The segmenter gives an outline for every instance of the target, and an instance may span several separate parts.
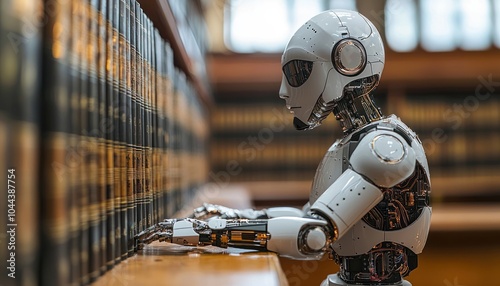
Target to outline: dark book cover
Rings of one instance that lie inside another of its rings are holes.
[[[10,118],[11,102],[16,91],[16,85],[15,76],[10,70],[4,69],[0,69],[0,75],[2,79],[9,79],[0,81],[0,157],[5,159],[0,161],[0,170],[8,170],[9,160],[8,154],[11,148],[9,139],[11,122]],[[1,2],[0,17],[0,36],[5,39],[12,30],[12,24],[13,20],[9,16],[12,10],[13,0]],[[3,285],[14,282],[16,268],[9,268],[11,263],[5,259],[0,259],[0,284]],[[8,41],[0,41],[0,56],[8,55],[8,58],[14,58],[15,50]],[[7,247],[7,237],[1,239],[1,244],[6,246],[0,248],[0,257],[9,257],[12,250]],[[8,216],[4,215],[0,217],[0,231],[3,235],[7,233]],[[7,201],[8,197],[8,188],[0,188],[0,195],[3,201]],[[8,179],[8,173],[0,177],[0,184],[6,187]],[[8,210],[8,205],[3,202],[0,206],[0,213],[7,214]]]
[[[114,203],[115,211],[115,255],[114,260],[117,265],[121,260],[121,238],[122,234],[121,225],[121,202],[122,188],[125,189],[125,185],[121,183],[125,180],[125,175],[122,174],[122,169],[125,169],[122,165],[122,147],[120,130],[121,132],[121,123],[125,121],[125,119],[122,120],[122,115],[123,108],[120,108],[123,101],[121,98],[120,87],[120,43],[119,22],[121,21],[120,14],[120,0],[113,0],[113,23],[113,63],[112,67],[113,81],[113,121],[114,159],[114,178],[115,182],[114,189],[114,195],[115,199]]]
[[[134,198],[134,182],[135,170],[133,162],[134,162],[134,147],[132,143],[133,133],[133,123],[132,108],[133,104],[132,69],[132,58],[131,35],[132,26],[135,22],[131,16],[132,4],[131,0],[125,0],[125,11],[123,20],[125,24],[125,67],[126,113],[125,148],[126,146],[126,166],[127,170],[126,191],[126,205],[125,209],[126,215],[126,228],[124,232],[122,248],[122,260],[133,254],[134,236],[133,226],[134,212],[133,208]]]
[[[111,269],[114,265],[114,260],[116,256],[115,252],[116,248],[115,243],[116,220],[115,193],[116,188],[115,181],[114,148],[115,144],[114,137],[114,130],[116,129],[115,120],[114,99],[115,95],[114,86],[114,67],[115,63],[113,38],[114,39],[114,0],[102,0],[106,6],[105,8],[106,14],[106,35],[105,39],[106,51],[106,69],[105,73],[106,79],[106,130],[105,134],[106,142],[106,239],[106,269]]]
[[[155,188],[157,192],[155,214],[155,219],[154,223],[157,223],[164,218],[162,211],[164,209],[163,192],[162,162],[163,158],[163,144],[162,140],[163,136],[164,98],[165,100],[165,78],[163,58],[164,58],[164,43],[160,36],[160,35],[157,29],[155,35],[156,70],[157,78],[156,82],[155,105],[156,109],[155,124],[155,165],[154,170],[155,184]]]
[[[107,25],[106,12],[106,0],[96,0],[97,20],[97,63],[98,89],[98,122],[96,134],[98,142],[98,182],[99,220],[100,235],[99,250],[100,251],[99,262],[100,267],[99,272],[103,274],[106,270],[107,232],[107,217],[106,213],[107,191],[107,169],[106,164],[107,158],[106,154],[107,146],[107,133],[110,132],[107,115],[106,94],[107,87],[106,82],[106,30]]]
[[[80,180],[79,193],[79,216],[80,225],[79,229],[80,233],[80,273],[80,284],[88,284],[90,280],[89,255],[90,250],[89,211],[90,185],[89,170],[89,161],[91,150],[90,141],[88,135],[89,112],[88,111],[89,89],[89,64],[87,47],[89,39],[88,18],[88,10],[86,0],[73,1],[73,3],[76,7],[74,17],[78,17],[78,23],[80,34],[77,45],[78,47],[80,87],[78,105],[80,118],[79,122],[80,124],[78,132],[80,136],[78,151],[81,157],[82,163],[79,176]]]
[[[119,136],[120,172],[120,205],[119,209],[120,217],[120,258],[121,261],[127,257],[127,237],[128,233],[127,228],[127,209],[128,205],[127,200],[128,199],[127,194],[128,177],[127,170],[127,131],[128,121],[127,114],[130,98],[127,93],[128,92],[127,85],[128,69],[130,66],[127,60],[128,54],[128,45],[126,37],[126,32],[128,28],[128,16],[126,13],[127,0],[119,0],[119,15],[120,15],[118,23],[119,35],[119,111],[120,115],[119,120]]]
[[[152,22],[150,20],[150,30],[151,38],[150,51],[151,73],[150,77],[151,81],[150,83],[151,85],[149,99],[150,105],[150,124],[149,143],[150,157],[149,168],[150,188],[150,192],[149,207],[151,212],[150,217],[150,225],[154,224],[156,215],[155,211],[156,209],[155,202],[156,198],[155,177],[155,130],[155,115],[156,107],[155,103],[156,83],[156,61],[155,57],[156,52],[155,47],[155,30]]]
[[[99,101],[99,91],[97,69],[97,36],[98,38],[97,0],[84,0],[83,4],[86,11],[87,42],[86,47],[87,69],[87,82],[88,86],[87,97],[87,125],[83,133],[88,141],[87,155],[88,183],[88,208],[89,230],[89,272],[90,282],[95,281],[99,275],[100,267],[100,242],[101,238],[100,229],[100,197],[98,169],[99,163],[99,147],[98,143],[99,129],[98,125],[99,115],[98,105]]]
[[[80,214],[81,178],[81,173],[84,163],[84,159],[80,151],[82,147],[81,141],[80,92],[81,90],[79,48],[80,50],[80,18],[78,14],[81,7],[78,2],[73,2],[71,6],[71,11],[74,17],[71,17],[71,38],[69,51],[70,61],[70,71],[69,75],[70,89],[70,97],[68,118],[69,122],[68,147],[69,156],[68,165],[69,171],[68,181],[70,220],[70,226],[69,231],[70,238],[69,242],[70,262],[70,285],[79,285],[81,277],[80,224]]]
[[[41,121],[41,142],[40,157],[41,161],[40,176],[40,209],[41,245],[39,285],[69,285],[69,267],[70,263],[68,249],[69,229],[68,188],[66,159],[68,139],[68,108],[70,100],[69,79],[69,58],[68,49],[71,35],[69,29],[61,29],[61,27],[70,27],[71,7],[67,1],[53,3],[51,15],[47,15],[47,21],[43,33],[42,79],[41,108],[42,112]]]
[[[174,152],[174,120],[173,116],[174,112],[174,60],[172,47],[167,42],[166,51],[166,84],[166,104],[165,127],[165,142],[166,148],[165,153],[166,159],[165,168],[166,170],[164,174],[166,182],[167,191],[165,200],[166,202],[166,213],[165,217],[170,217],[174,214],[175,202],[173,188],[174,184],[173,167],[175,153]]]
[[[146,150],[145,163],[145,193],[146,223],[147,228],[152,225],[152,198],[151,175],[151,162],[152,158],[151,137],[151,124],[152,118],[151,101],[152,89],[154,80],[152,73],[152,24],[149,18],[146,18],[145,25],[147,41],[146,42],[146,78],[147,82],[145,98],[145,146]]]
[[[145,155],[144,133],[145,125],[145,96],[146,84],[147,82],[145,77],[146,73],[145,54],[146,41],[147,41],[144,25],[145,14],[140,9],[141,13],[136,16],[139,18],[139,27],[138,34],[139,38],[138,42],[139,54],[139,63],[138,67],[140,76],[139,77],[138,100],[139,106],[137,130],[138,142],[140,149],[138,156],[138,169],[137,173],[140,187],[138,188],[136,197],[137,203],[137,218],[140,232],[146,228],[145,220],[146,222],[146,212],[144,204],[145,196],[145,167],[144,169]]]
[[[0,73],[0,137],[0,169],[2,173],[0,194],[2,205],[0,209],[2,216],[0,223],[1,236],[0,241],[1,248],[0,253],[1,260],[0,285],[33,285],[37,283],[38,275],[38,259],[40,228],[38,201],[39,201],[39,172],[40,108],[41,59],[41,50],[42,40],[40,27],[33,27],[29,30],[23,29],[25,19],[33,15],[39,15],[43,12],[41,1],[26,1],[27,6],[20,7],[13,1],[2,1],[0,8],[0,54],[3,67]]]
[[[140,114],[141,106],[140,102],[141,98],[142,78],[142,72],[141,67],[142,63],[141,56],[141,31],[140,22],[142,10],[138,2],[134,2],[135,9],[134,10],[134,28],[132,36],[135,50],[135,62],[134,67],[135,71],[133,74],[135,86],[134,87],[134,102],[133,106],[134,128],[133,144],[134,146],[134,167],[136,171],[135,173],[134,200],[134,229],[135,233],[139,233],[141,231],[140,226],[140,206],[139,202],[140,198],[140,193],[142,193],[141,174],[141,163],[142,151],[140,143]],[[134,240],[134,251],[137,250],[137,246]]]
[[[183,140],[182,125],[183,116],[182,109],[182,83],[185,78],[184,74],[180,69],[175,69],[174,80],[173,109],[172,119],[173,118],[173,165],[171,170],[173,179],[172,198],[174,201],[174,213],[180,209],[182,205],[182,183],[181,172],[182,138]]]

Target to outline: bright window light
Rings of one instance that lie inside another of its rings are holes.
[[[298,28],[313,16],[325,10],[335,8],[339,8],[355,10],[355,0],[332,0],[328,1],[320,0],[232,0],[227,3],[226,11],[225,40],[227,46],[232,50],[236,52],[249,53],[257,52],[272,53],[282,53],[289,39]]]
[[[344,9],[348,10],[357,11],[356,5],[356,1],[354,0],[330,0],[330,8],[333,9]]]
[[[489,0],[460,0],[459,2],[461,23],[460,30],[461,40],[460,47],[465,50],[483,50],[487,48],[491,45],[491,23],[492,23],[490,14],[491,8]]]
[[[456,0],[441,0],[437,1],[433,0],[421,0],[420,4],[421,6],[421,38],[422,47],[429,51],[450,51],[455,49],[457,40],[456,27],[459,24],[456,18]]]
[[[500,0],[494,0],[493,4],[494,4],[493,8],[495,17],[494,18],[494,29],[493,27],[494,33],[494,40],[496,47],[500,48]]]
[[[398,52],[406,52],[414,50],[418,44],[417,10],[416,5],[414,0],[387,0],[385,8],[385,26],[387,42],[391,49]]]

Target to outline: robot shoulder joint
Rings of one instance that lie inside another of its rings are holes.
[[[353,170],[373,181],[377,185],[381,187],[391,187],[402,181],[412,174],[415,168],[416,158],[415,152],[413,149],[402,136],[392,131],[378,130],[369,133],[362,139],[350,157],[350,163]]]

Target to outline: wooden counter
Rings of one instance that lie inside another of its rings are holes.
[[[169,285],[262,285],[288,285],[286,277],[279,263],[278,257],[274,253],[252,252],[242,253],[235,249],[222,250],[218,248],[206,248],[202,250],[165,243],[153,243],[133,256],[122,262],[97,280],[91,286],[134,285],[154,286]]]

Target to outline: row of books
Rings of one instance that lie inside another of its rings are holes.
[[[221,102],[211,117],[213,135],[210,161],[213,166],[213,177],[217,178],[218,172],[225,171],[236,162],[241,171],[237,175],[231,177],[232,181],[300,180],[312,180],[316,169],[330,146],[337,139],[343,136],[338,125],[333,116],[328,117],[319,128],[302,132],[295,131],[291,122],[293,116],[281,105],[271,104],[263,100],[262,104],[255,101],[251,104],[243,105]],[[473,106],[472,99],[462,100],[458,98],[413,97],[409,96],[397,103],[397,115],[416,132],[423,143],[432,172],[460,170],[467,167],[472,171],[476,169],[492,168],[498,170],[500,166],[500,140],[498,129],[500,110],[500,102],[493,98]]]
[[[400,104],[395,112],[408,125],[416,131],[424,131],[430,128],[440,128],[452,131],[459,129],[494,129],[500,127],[500,102],[492,98],[486,101],[482,101],[472,96],[464,96],[462,100],[456,99],[449,102],[435,98],[426,101],[409,99]],[[293,131],[293,125],[289,123],[293,117],[283,105],[264,103],[260,104],[248,104],[242,105],[233,104],[221,105],[216,108],[211,121],[213,132],[246,132],[271,125],[282,126],[282,131]],[[328,127],[322,127],[323,131],[331,134],[336,131],[338,124],[330,116],[322,123]],[[387,109],[382,106],[382,110]]]
[[[435,98],[424,100],[418,100],[411,98],[407,99],[400,107],[397,111],[398,115],[410,126],[415,130],[424,131],[427,129],[440,128],[451,131],[460,130],[478,130],[476,129],[489,130],[500,128],[500,101],[492,97],[487,100],[483,100],[479,99],[473,95],[464,95],[449,99],[445,97]]]
[[[214,133],[249,133],[262,128],[268,127],[281,132],[287,132],[296,133],[292,123],[293,116],[285,106],[284,107],[284,100],[282,105],[265,103],[257,104],[240,104],[220,105],[214,108],[214,111],[211,117],[211,128]],[[328,127],[313,130],[313,132],[320,132],[332,134],[338,125],[331,116],[322,123]],[[341,130],[338,134],[341,135]]]
[[[12,169],[17,178],[16,208],[19,245],[15,253],[2,247],[1,258],[16,254],[15,279],[1,273],[0,285],[87,285],[135,252],[134,234],[173,214],[189,201],[197,188],[206,181],[208,172],[207,149],[208,132],[207,111],[186,75],[174,66],[174,54],[168,42],[162,37],[135,0],[116,0],[28,1],[24,6],[12,0],[2,2],[0,13],[2,38],[0,50],[3,65],[0,83],[0,156],[7,158],[0,163],[3,173]],[[5,234],[9,229],[8,205],[2,202],[1,233]],[[4,272],[11,264],[3,258],[0,265]],[[8,178],[6,173],[0,181],[6,187]],[[2,192],[7,198],[7,190],[2,187]],[[30,21],[39,21],[29,28]]]

